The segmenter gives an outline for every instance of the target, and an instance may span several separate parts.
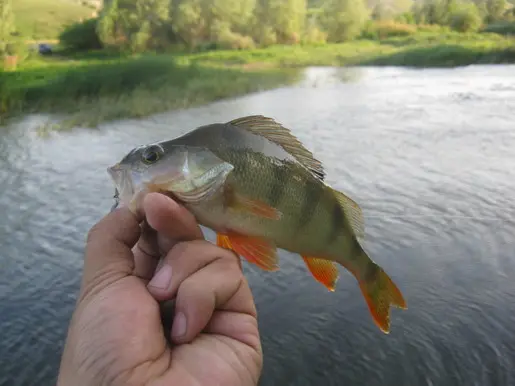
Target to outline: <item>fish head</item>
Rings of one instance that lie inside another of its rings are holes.
[[[130,207],[135,204],[136,199],[142,194],[154,191],[168,193],[179,201],[192,204],[200,202],[209,198],[223,186],[228,174],[235,168],[229,163],[224,161],[207,148],[178,144],[172,140],[141,146],[133,149],[119,162],[107,169],[116,187],[121,203]]]

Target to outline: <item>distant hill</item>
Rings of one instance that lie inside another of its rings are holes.
[[[63,26],[81,19],[91,17],[95,11],[95,6],[98,1],[92,1],[88,0],[84,1],[66,0],[14,0],[12,4],[15,18],[15,24],[18,37],[28,40],[55,39],[57,38]]]

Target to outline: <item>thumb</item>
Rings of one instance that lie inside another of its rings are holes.
[[[82,286],[82,290],[87,288],[107,285],[132,273],[134,266],[134,258],[131,250],[138,240],[141,232],[140,223],[143,219],[143,215],[133,213],[126,207],[120,207],[107,215],[103,218],[91,228],[88,234],[85,253]]]

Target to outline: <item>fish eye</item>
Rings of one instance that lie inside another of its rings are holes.
[[[141,157],[143,162],[147,164],[151,164],[157,162],[160,158],[163,153],[163,150],[160,146],[156,145],[152,145],[147,148],[142,152],[142,156]]]

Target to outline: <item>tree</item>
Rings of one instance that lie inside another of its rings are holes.
[[[450,16],[459,6],[458,0],[424,0],[422,4],[417,4],[414,8],[414,13],[417,23],[424,24],[450,25]]]
[[[506,12],[510,7],[510,3],[506,0],[473,0],[477,6],[483,18],[486,23],[490,23],[501,20],[504,16]]]
[[[413,4],[412,0],[367,0],[367,6],[371,11],[371,18],[374,20],[392,20],[396,17],[410,10]]]
[[[306,0],[258,0],[256,3],[254,25],[256,40],[263,44],[280,43],[294,43],[298,42],[305,26],[306,12]]]
[[[96,31],[98,19],[96,18],[91,18],[80,22],[65,26],[59,36],[60,45],[68,49],[77,50],[93,50],[102,48],[102,45],[98,37],[97,31]]]
[[[341,42],[352,39],[359,35],[370,16],[368,8],[363,0],[330,0],[324,8],[321,23],[328,35],[328,41],[333,42]]]
[[[12,0],[0,0],[0,55],[4,55],[7,49],[11,35],[14,31],[14,17],[12,9]]]
[[[191,49],[199,43],[205,35],[206,27],[206,22],[202,16],[202,5],[201,0],[176,0],[173,4],[172,15],[171,20],[173,29],[176,35]]]
[[[477,31],[480,27],[482,23],[482,19],[476,4],[472,3],[461,3],[458,8],[453,11],[450,15],[450,24],[451,28],[457,31],[462,32],[468,32]]]
[[[502,19],[506,10],[508,5],[506,0],[485,0],[486,15],[485,20],[488,24]]]
[[[386,7],[383,2],[379,2],[372,8],[371,17],[374,20],[382,20],[389,19],[390,15],[387,8]]]
[[[243,35],[248,32],[254,6],[256,0],[174,0],[171,9],[171,22],[175,34],[179,36],[186,45],[191,49],[202,43],[219,43],[220,46],[237,48],[252,46],[253,44],[250,38]]]
[[[100,40],[104,46],[112,46],[117,47],[135,52],[140,52],[149,49],[162,49],[170,43],[170,37],[168,25],[169,0],[110,0],[105,2],[104,8],[101,13],[97,29]]]

